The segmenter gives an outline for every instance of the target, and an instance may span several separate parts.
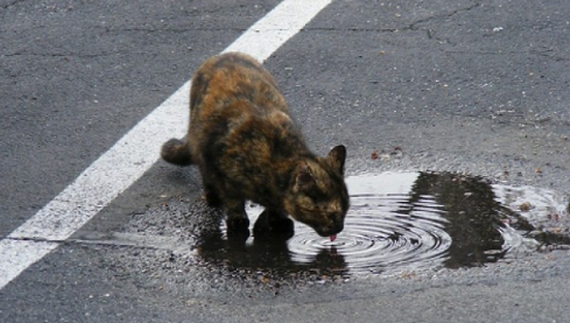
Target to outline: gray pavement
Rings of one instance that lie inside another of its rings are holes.
[[[407,170],[431,170],[463,172],[514,185],[529,185],[553,190],[568,198],[570,179],[570,73],[570,4],[560,0],[544,2],[530,1],[336,1],[323,10],[305,29],[280,48],[264,65],[274,74],[313,149],[322,154],[340,142],[348,147],[347,173],[352,174]],[[200,206],[200,176],[194,168],[179,169],[160,161],[65,244],[34,265],[0,291],[0,322],[285,322],[344,321],[369,322],[568,322],[570,264],[567,250],[517,253],[498,263],[472,268],[453,269],[439,268],[388,275],[355,275],[341,278],[303,271],[284,277],[253,268],[237,269],[204,263],[193,248],[197,232],[211,226],[209,212]],[[223,49],[279,1],[190,2],[152,2],[127,5],[106,1],[89,4],[57,1],[41,2],[4,1],[0,3],[0,154],[0,238],[12,231],[68,185],[87,166],[188,79],[202,60]],[[152,241],[135,246],[129,235],[150,235]],[[567,211],[555,225],[564,231],[569,227]],[[374,150],[389,157],[371,159]],[[396,145],[402,154],[389,155]]]

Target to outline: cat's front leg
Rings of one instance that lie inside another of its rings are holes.
[[[249,235],[249,220],[246,212],[244,207],[245,201],[241,199],[227,199],[224,202],[226,209],[227,217],[226,221],[228,236],[235,237],[243,237],[247,238]]]
[[[204,197],[210,207],[219,207],[223,204],[219,194],[215,186],[210,184],[206,182],[204,182]]]
[[[255,223],[253,231],[255,239],[275,239],[286,240],[290,238],[294,235],[294,224],[293,222],[284,211],[266,208],[260,215]]]

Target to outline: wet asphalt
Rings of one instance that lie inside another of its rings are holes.
[[[535,1],[420,1],[336,1],[323,10],[307,27],[273,54],[264,65],[273,73],[314,151],[323,154],[340,142],[348,147],[347,174],[432,170],[471,174],[509,185],[527,185],[557,191],[568,200],[570,177],[570,73],[570,4],[560,0],[539,3]],[[313,269],[286,274],[256,267],[238,268],[202,260],[198,246],[203,233],[215,229],[220,215],[200,202],[200,177],[195,168],[177,168],[160,161],[137,182],[53,253],[38,262],[0,291],[0,319],[7,322],[309,322],[321,321],[392,322],[567,322],[570,269],[568,249],[520,252],[494,264],[461,269],[435,268],[428,270],[381,274],[337,276]],[[187,80],[203,59],[222,50],[279,1],[248,2],[239,0],[220,2],[140,2],[128,5],[107,1],[90,4],[57,1],[41,2],[0,1],[0,145],[0,236],[4,237],[45,205],[120,137]],[[569,227],[568,211],[557,221],[545,224],[565,231]]]

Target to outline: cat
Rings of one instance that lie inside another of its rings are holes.
[[[318,157],[308,149],[300,129],[291,118],[286,100],[278,89],[273,76],[254,58],[244,53],[230,52],[211,57],[202,64],[193,77],[190,98],[190,123],[186,141],[171,139],[162,146],[161,156],[166,162],[182,166],[194,164],[199,167],[207,204],[225,209],[228,234],[249,232],[249,220],[244,208],[245,201],[249,200],[264,206],[265,210],[254,224],[254,237],[269,236],[285,232],[291,238],[294,224],[287,215],[310,226],[321,236],[335,240],[337,234],[343,230],[345,216],[349,207],[349,199],[344,177],[346,149],[343,145],[336,146],[324,157]]]

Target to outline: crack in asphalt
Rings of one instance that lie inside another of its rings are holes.
[[[195,28],[105,28],[106,32],[138,32],[151,33],[166,32],[178,34],[187,32],[192,31],[213,31],[217,32],[230,31],[244,33],[248,28],[207,28],[197,27]],[[285,29],[270,29],[275,30],[281,31]]]
[[[55,243],[69,245],[94,245],[120,247],[129,247],[141,249],[164,250],[173,252],[190,251],[194,248],[190,246],[186,246],[180,243],[179,239],[165,236],[149,235],[143,235],[132,233],[110,232],[112,233],[87,232],[78,238],[72,238],[64,240],[39,238],[33,237],[6,237],[5,240],[16,241],[26,241],[42,243]]]
[[[19,3],[26,1],[24,0],[15,0],[13,1],[8,3],[1,6],[0,8],[3,9],[7,9],[18,4]]]
[[[563,61],[569,61],[570,57],[566,57],[557,55],[553,55],[554,51],[553,49],[548,49],[540,50],[532,49],[528,52],[545,58],[551,59],[558,62]]]
[[[400,28],[396,27],[392,28],[380,28],[358,27],[341,28],[329,27],[318,27],[312,28],[310,27],[302,29],[302,31],[312,31],[316,30],[329,31],[339,31],[362,32],[389,32],[414,31],[421,30],[418,25],[434,20],[442,18],[449,18],[462,13],[470,11],[483,5],[479,3],[475,3],[467,7],[457,9],[451,12],[441,13],[436,14],[423,18],[419,19],[408,24],[404,27]],[[433,32],[432,28],[427,30],[428,33]],[[429,39],[433,38],[428,35]]]
[[[34,57],[57,58],[67,58],[71,57],[84,58],[93,58],[113,56],[128,53],[131,51],[124,50],[120,50],[121,51],[95,53],[93,54],[75,53],[71,52],[67,53],[47,53],[25,52],[19,52],[4,54],[0,55],[0,57],[5,57],[9,58],[16,57]]]
[[[454,10],[454,11],[446,13],[437,14],[424,18],[418,20],[413,22],[403,29],[405,31],[411,31],[424,30],[417,26],[425,23],[435,20],[443,18],[450,18],[455,16],[459,14],[463,14],[483,5],[479,3],[475,3],[470,6]],[[427,38],[446,43],[450,44],[454,43],[448,38],[440,38],[436,37],[436,31],[431,28],[427,28],[425,31]]]
[[[401,29],[395,28],[376,28],[354,27],[342,28],[328,27],[312,27],[307,28],[303,28],[301,31],[303,32],[312,31],[339,31],[360,32],[397,32]]]
[[[405,28],[402,30],[419,30],[418,26],[417,25],[441,18],[450,18],[463,13],[470,11],[478,7],[483,6],[479,3],[475,3],[470,6],[463,8],[457,9],[451,12],[438,14],[423,18],[411,23]]]

